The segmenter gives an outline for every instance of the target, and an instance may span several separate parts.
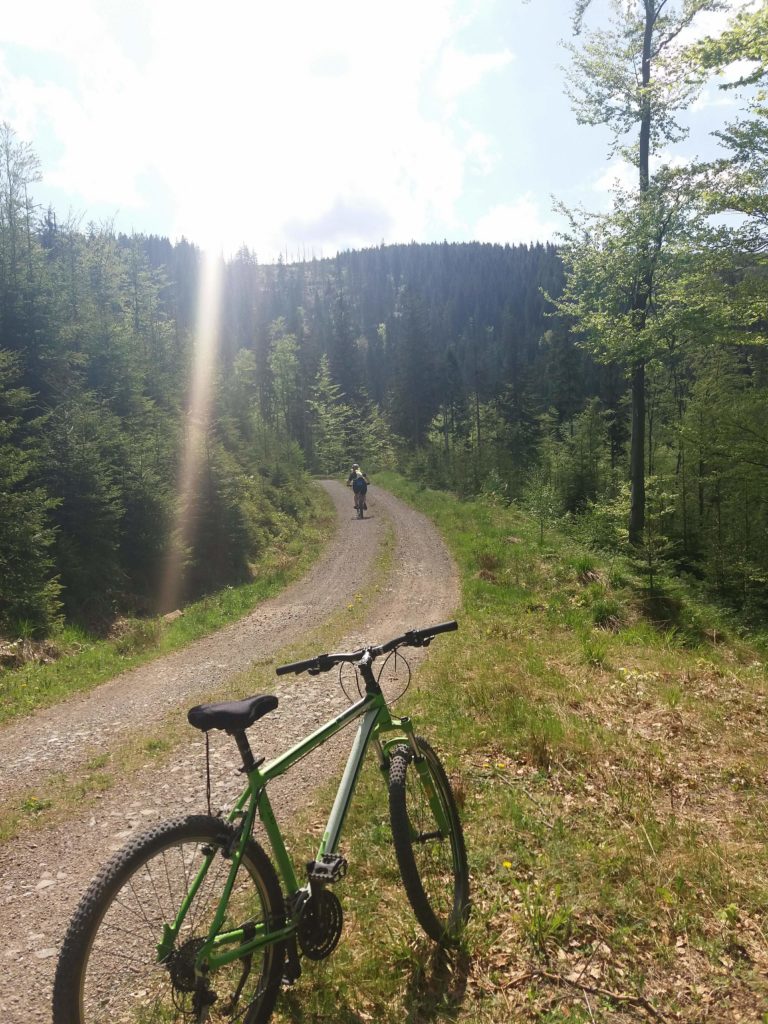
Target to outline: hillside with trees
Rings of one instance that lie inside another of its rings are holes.
[[[155,611],[160,575],[170,554],[182,441],[189,428],[186,409],[199,252],[184,242],[173,247],[169,264],[162,269],[153,258],[154,240],[117,238],[109,227],[61,225],[53,212],[37,210],[31,193],[39,173],[34,153],[5,125],[0,135],[0,582],[0,635],[44,633],[62,616],[99,629],[122,611]],[[242,382],[234,375],[218,378],[214,420],[206,437],[201,487],[188,513],[195,525],[184,553],[184,598],[249,578],[249,562],[297,515],[304,483],[301,453],[286,437],[241,410]]]
[[[184,599],[248,579],[250,561],[301,512],[305,471],[338,472],[354,456],[375,470],[429,449],[435,429],[455,466],[441,468],[446,481],[476,491],[501,456],[500,437],[490,435],[489,409],[513,408],[525,375],[542,376],[553,355],[540,339],[551,334],[541,287],[560,290],[561,266],[554,248],[447,245],[386,247],[309,263],[263,266],[245,250],[223,266],[222,314],[212,413],[204,442],[204,471],[191,514],[194,525],[184,557]],[[53,210],[39,210],[32,195],[40,171],[33,151],[5,125],[2,137],[0,244],[0,523],[0,634],[43,634],[61,618],[100,628],[118,614],[156,612],[161,574],[172,552],[183,443],[190,430],[188,396],[192,371],[197,294],[204,260],[199,249],[187,242],[117,234],[108,226],[60,224]],[[545,394],[524,398],[542,409],[562,403],[555,384]],[[505,455],[504,465],[525,466],[533,454],[519,446]]]
[[[251,561],[301,512],[306,473],[338,473],[354,458],[371,470],[397,466],[416,479],[466,495],[488,490],[528,508],[542,526],[558,517],[592,544],[633,553],[652,593],[664,575],[685,573],[757,623],[768,609],[768,418],[766,140],[764,9],[741,15],[723,36],[682,50],[675,43],[697,15],[719,4],[698,0],[674,11],[662,0],[615,11],[612,29],[588,32],[589,1],[576,4],[570,94],[579,120],[611,129],[615,147],[637,170],[637,189],[616,191],[610,212],[565,211],[571,223],[559,246],[465,243],[385,245],[323,259],[264,265],[245,247],[225,263],[212,413],[205,429],[200,487],[185,514],[193,526],[183,538],[184,599],[248,579]],[[32,148],[4,125],[0,147],[0,635],[44,633],[62,616],[94,626],[120,614],[158,611],[159,575],[174,549],[183,443],[191,428],[188,400],[202,253],[186,240],[117,235],[110,226],[64,224],[33,200],[40,169]],[[752,70],[736,84],[750,87],[741,116],[720,133],[723,154],[715,161],[652,168],[652,158],[684,135],[678,120],[704,79],[746,54]]]
[[[575,271],[566,290],[562,258],[554,247],[445,244],[388,246],[290,265],[262,265],[246,250],[227,263],[214,413],[209,432],[194,546],[186,563],[186,596],[247,578],[248,562],[297,509],[303,471],[338,473],[352,456],[371,468],[398,465],[423,482],[470,494],[489,489],[551,518],[567,512],[601,544],[621,545],[626,533],[632,405],[626,357],[602,351],[590,339],[588,325],[573,331]],[[3,583],[0,612],[3,630],[44,629],[60,614],[91,623],[122,610],[151,612],[168,547],[185,419],[201,253],[188,242],[116,235],[108,228],[61,226],[51,210],[40,216],[30,196],[34,159],[7,129],[3,141],[15,179],[3,182],[4,212],[0,223],[2,424],[0,451]],[[684,566],[739,604],[759,604],[768,561],[764,540],[768,517],[765,437],[768,360],[754,327],[708,315],[718,301],[725,315],[746,289],[760,296],[764,280],[758,258],[732,282],[710,271],[714,290],[700,293],[706,309],[684,308],[695,324],[678,325],[667,315],[646,369],[648,522],[640,546],[647,561]],[[679,290],[699,263],[677,251],[662,280]],[[609,294],[607,279],[592,285]]]

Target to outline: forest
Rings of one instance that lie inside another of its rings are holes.
[[[307,474],[339,474],[355,459],[368,471],[395,467],[423,484],[520,504],[547,530],[555,522],[597,547],[631,554],[651,591],[684,574],[754,624],[764,626],[768,605],[768,267],[768,134],[763,84],[767,72],[765,8],[740,18],[722,38],[700,44],[684,62],[663,65],[664,47],[680,31],[650,1],[622,50],[598,34],[573,47],[572,101],[579,117],[630,138],[639,188],[617,193],[608,214],[567,211],[571,227],[557,245],[391,244],[300,262],[263,264],[245,247],[221,265],[223,284],[212,406],[201,441],[201,482],[184,513],[191,527],[178,539],[181,454],[192,427],[188,402],[203,254],[191,241],[115,233],[111,224],[65,223],[33,198],[41,170],[32,147],[7,124],[0,129],[0,636],[44,635],[64,619],[100,630],[117,615],[163,612],[159,580],[175,549],[182,551],[184,600],[248,579],[252,562],[302,511]],[[692,101],[691,67],[703,78],[737,57],[754,61],[742,114],[721,134],[722,156],[710,162],[650,170],[653,151],[676,137],[675,110]],[[630,104],[612,105],[606,87],[640,56],[643,76]],[[576,34],[584,34],[589,3],[577,4]],[[684,5],[683,20],[708,4]]]

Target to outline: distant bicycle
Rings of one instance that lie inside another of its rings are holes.
[[[277,668],[277,674],[309,672],[315,676],[345,662],[354,664],[365,687],[358,701],[270,763],[255,759],[245,731],[279,705],[275,695],[258,695],[239,701],[202,705],[188,711],[189,723],[204,732],[219,728],[235,738],[249,783],[227,818],[196,814],[157,824],[132,840],[103,867],[81,900],[66,934],[58,963],[53,992],[53,1024],[149,1024],[153,1022],[235,1022],[265,1024],[271,1016],[282,981],[294,982],[301,973],[300,956],[319,961],[334,951],[342,932],[342,906],[330,886],[347,875],[347,861],[339,852],[340,838],[366,751],[372,743],[388,785],[389,813],[396,857],[408,899],[423,930],[436,942],[453,945],[460,939],[470,911],[468,867],[462,828],[450,783],[434,749],[415,733],[409,717],[393,717],[373,669],[374,661],[403,647],[426,647],[437,634],[458,629],[453,621],[407,632],[387,642],[348,653],[326,654]],[[300,881],[269,802],[265,786],[357,718],[360,722],[320,845]],[[252,834],[257,813],[267,835],[276,867]]]
[[[354,505],[358,518],[362,519],[367,508],[366,498],[368,486],[370,482],[366,474],[364,474],[357,463],[352,465],[351,471],[347,479],[347,485],[352,487],[354,498]]]

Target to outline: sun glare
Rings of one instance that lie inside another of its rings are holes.
[[[199,487],[209,425],[215,375],[215,363],[219,343],[223,262],[220,256],[209,254],[203,258],[199,283],[195,332],[194,352],[184,438],[181,456],[177,501],[168,554],[160,590],[160,610],[166,612],[176,608],[181,594],[184,566],[194,539],[195,509],[199,495]]]

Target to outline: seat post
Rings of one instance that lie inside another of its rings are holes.
[[[234,737],[243,761],[243,771],[250,772],[255,766],[255,761],[246,734],[244,730],[237,730],[230,733]]]

